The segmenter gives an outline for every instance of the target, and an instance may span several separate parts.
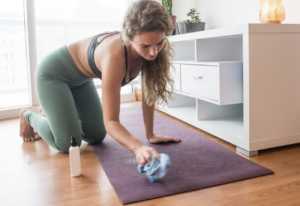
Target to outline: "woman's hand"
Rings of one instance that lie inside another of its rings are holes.
[[[143,166],[148,163],[151,163],[151,158],[153,154],[157,159],[160,163],[160,156],[159,154],[154,148],[141,144],[132,151],[135,153],[137,162],[142,166]]]
[[[168,142],[181,142],[181,139],[176,138],[167,136],[159,135],[155,135],[154,133],[152,136],[148,137],[149,142],[152,143]]]

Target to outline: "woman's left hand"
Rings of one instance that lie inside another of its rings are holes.
[[[148,137],[148,141],[151,143],[169,142],[181,142],[181,139],[167,136],[160,135],[156,135],[154,134],[150,137]]]

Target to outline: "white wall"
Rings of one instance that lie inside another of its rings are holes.
[[[249,23],[260,23],[259,18],[259,0],[184,0],[173,0],[173,15],[176,15],[178,20],[183,20],[188,19],[186,15],[190,8],[197,7],[200,14],[200,19],[206,23],[206,29],[210,29],[229,26],[242,24]],[[286,24],[291,23],[296,23],[300,24],[300,0],[282,0],[286,11],[286,20],[282,22]]]

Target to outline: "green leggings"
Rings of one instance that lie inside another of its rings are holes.
[[[101,102],[92,78],[87,77],[79,70],[65,46],[44,57],[37,70],[35,80],[38,98],[46,116],[45,118],[33,112],[29,112],[26,117],[29,125],[34,128],[41,137],[50,145],[54,148],[63,153],[68,153],[69,148],[72,135],[76,135],[76,139],[79,146],[83,140],[90,144],[101,143],[106,135],[103,119],[103,114]]]

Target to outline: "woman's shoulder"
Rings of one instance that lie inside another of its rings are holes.
[[[123,46],[122,45],[120,38],[120,34],[116,32],[111,36],[109,36],[113,33],[107,32],[103,33],[102,33],[91,36],[88,37],[77,41],[75,41],[66,45],[69,48],[73,48],[77,50],[78,52],[83,51],[87,51],[91,44],[93,40],[96,40],[100,44],[96,46],[95,52],[99,50],[100,51],[111,51],[108,53],[112,53],[110,52],[121,50]],[[98,37],[97,38],[97,39],[94,38]]]
[[[125,49],[120,37],[120,34],[117,33],[117,34],[110,36],[104,35],[97,38],[98,43],[99,42],[102,41],[97,47],[95,51],[95,57],[103,58],[107,60],[116,61],[118,61],[124,59],[125,61]]]

